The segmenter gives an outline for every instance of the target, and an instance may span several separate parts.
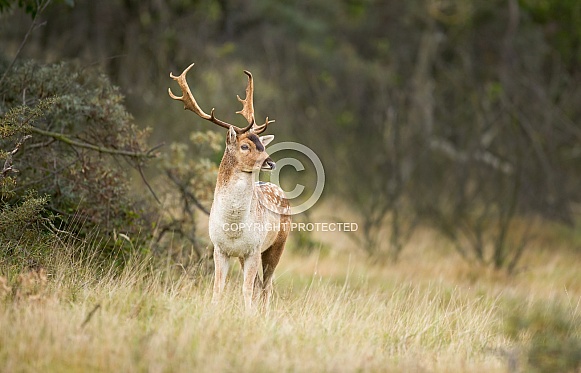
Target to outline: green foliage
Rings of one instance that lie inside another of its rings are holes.
[[[0,162],[3,166],[0,176],[0,203],[2,204],[0,212],[0,241],[6,248],[4,254],[9,253],[9,247],[15,243],[25,244],[37,240],[44,228],[46,223],[50,221],[44,213],[48,200],[46,196],[39,197],[35,192],[24,192],[19,195],[16,190],[17,186],[16,175],[19,171],[13,164],[15,155],[20,151],[23,144],[29,138],[30,126],[36,121],[43,117],[45,112],[57,101],[53,98],[41,99],[33,109],[23,105],[11,108],[6,114],[0,117],[0,144],[7,145],[9,150],[0,150]]]
[[[200,214],[209,215],[217,174],[218,166],[213,159],[219,158],[223,150],[223,134],[211,131],[201,132],[191,132],[189,143],[171,143],[169,150],[160,157],[159,168],[165,177],[159,178],[156,188],[161,193],[164,206],[158,227],[156,237],[159,242],[175,239],[174,234],[183,239],[181,247],[172,250],[176,257],[183,263],[190,259],[198,261],[210,253],[206,250],[208,242],[204,235],[197,232],[197,226]],[[184,249],[192,248],[195,254],[193,258],[183,258]]]
[[[242,94],[241,70],[248,69],[255,73],[257,118],[267,115],[278,120],[272,128],[278,139],[296,140],[314,149],[323,162],[328,178],[325,193],[347,202],[360,222],[361,246],[371,255],[397,257],[418,225],[430,226],[453,241],[458,252],[469,261],[512,270],[527,247],[533,229],[522,229],[522,222],[549,219],[569,224],[577,220],[574,206],[581,201],[579,160],[580,78],[580,2],[573,0],[408,1],[326,0],[282,2],[263,0],[249,2],[208,0],[200,1],[77,3],[68,13],[51,6],[42,14],[52,21],[42,28],[42,37],[30,38],[28,52],[45,58],[48,50],[54,58],[78,58],[101,65],[108,75],[128,93],[128,105],[142,122],[153,127],[160,141],[185,138],[190,131],[187,116],[163,94],[171,82],[166,72],[178,72],[193,61],[199,66],[192,88],[206,112],[215,106],[220,117],[229,120],[234,116],[235,93]],[[16,24],[5,39],[15,45],[28,28]],[[198,153],[172,148],[174,161],[188,153],[184,159]],[[178,164],[175,171],[190,181]],[[192,188],[202,195],[206,187]],[[111,22],[98,22],[105,15]]]
[[[11,205],[5,204],[0,211],[0,243],[23,241],[26,239],[35,238],[30,236],[31,233],[35,235],[42,230],[42,223],[43,219],[42,214],[48,201],[48,197],[39,197],[34,195],[34,193],[29,193],[23,197],[19,203],[15,205]]]
[[[38,13],[52,1],[50,0],[0,0],[0,13],[5,12],[16,6],[22,9],[34,19]],[[71,7],[75,5],[74,0],[61,0],[57,2],[61,2]]]
[[[543,373],[560,372],[578,372],[581,367],[581,331],[579,327],[579,320],[573,318],[567,309],[556,305],[539,304],[526,311],[515,307],[505,324],[505,331],[509,337],[522,345],[525,361],[526,371]]]
[[[560,56],[569,69],[578,72],[581,61],[581,2],[574,0],[562,0],[558,1],[540,0],[520,0],[519,2],[524,9],[528,12],[534,21],[543,25],[546,38],[554,49]]]
[[[104,75],[67,63],[44,65],[33,62],[15,65],[0,89],[0,113],[4,113],[0,129],[3,139],[0,143],[0,148],[11,149],[18,137],[25,133],[32,133],[32,138],[25,143],[17,154],[19,176],[15,185],[12,179],[6,179],[5,185],[12,184],[12,188],[5,188],[1,198],[7,205],[16,206],[13,212],[26,220],[29,212],[40,211],[40,206],[45,206],[48,211],[59,216],[55,222],[59,229],[74,230],[78,236],[88,237],[89,233],[98,231],[104,241],[114,244],[115,232],[122,232],[132,239],[146,239],[151,235],[144,227],[151,228],[146,217],[148,212],[140,200],[130,193],[131,185],[127,168],[120,162],[122,157],[134,167],[141,167],[146,153],[146,139],[149,131],[138,129],[123,105],[123,97]],[[27,190],[34,190],[38,195],[47,196],[40,199],[30,199]],[[8,209],[3,214],[9,218]]]
[[[324,255],[328,254],[330,251],[329,245],[325,244],[321,241],[317,240],[311,232],[304,230],[296,230],[290,235],[290,239],[292,243],[290,247],[294,253],[301,255],[307,256],[312,255],[313,252],[318,252]]]

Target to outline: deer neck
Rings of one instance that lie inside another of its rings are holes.
[[[249,218],[253,196],[254,178],[252,173],[240,171],[237,165],[234,157],[226,153],[221,161],[218,173],[217,183],[214,196],[213,211],[221,216],[221,219],[230,223],[241,222]]]

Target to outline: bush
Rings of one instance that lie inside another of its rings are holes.
[[[189,142],[185,143],[177,142],[170,145],[169,150],[161,155],[159,165],[159,177],[157,178],[156,189],[162,197],[163,206],[155,236],[157,244],[165,249],[169,249],[176,260],[185,263],[192,260],[196,263],[212,254],[208,248],[207,234],[199,235],[197,228],[201,215],[209,215],[217,175],[218,165],[214,160],[219,159],[219,155],[223,149],[224,138],[221,133],[211,131],[201,132],[191,132]],[[193,253],[186,249],[192,248]]]
[[[154,214],[143,202],[143,198],[137,198],[132,193],[128,165],[139,170],[151,155],[146,146],[148,130],[139,130],[123,104],[123,96],[104,74],[69,63],[42,65],[33,61],[14,66],[0,88],[0,146],[5,165],[2,177],[2,193],[0,197],[3,207],[0,216],[0,238],[17,240],[24,227],[22,223],[46,219],[42,225],[48,231],[67,230],[82,238],[97,235],[109,248],[114,247],[118,232],[123,232],[126,237],[148,239],[151,235]],[[14,172],[15,166],[19,171],[17,181]]]

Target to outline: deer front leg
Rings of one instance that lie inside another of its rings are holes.
[[[253,298],[253,302],[254,304],[262,293],[263,284],[262,286],[262,280],[260,276],[260,268],[256,276],[254,283]],[[242,271],[244,268],[244,258],[239,256],[239,259],[241,266]]]
[[[250,255],[244,258],[244,267],[243,271],[244,273],[243,294],[245,305],[246,311],[252,311],[252,306],[253,292],[254,290],[255,282],[260,265],[261,261],[261,255],[259,250],[256,250],[256,253]]]
[[[217,246],[214,246],[214,261],[215,265],[214,278],[213,292],[212,303],[215,304],[219,302],[220,298],[225,286],[226,278],[228,271],[229,267],[228,256],[222,253]]]

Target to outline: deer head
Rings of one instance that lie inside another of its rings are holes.
[[[186,80],[186,73],[194,66],[194,62],[178,76],[174,76],[171,72],[169,76],[178,83],[182,91],[182,96],[176,96],[169,87],[168,92],[171,98],[184,102],[184,109],[192,111],[200,117],[228,130],[226,141],[226,148],[223,161],[228,163],[231,168],[235,168],[243,172],[252,172],[258,170],[274,170],[275,164],[269,157],[265,150],[265,146],[274,139],[273,135],[260,136],[274,120],[269,120],[267,117],[263,125],[256,125],[254,116],[253,95],[254,87],[252,74],[245,70],[244,72],[248,77],[248,83],[246,89],[246,95],[245,99],[237,98],[243,105],[242,109],[235,113],[243,115],[249,124],[245,127],[241,128],[216,118],[214,107],[209,115],[202,110],[196,101],[192,93]]]

